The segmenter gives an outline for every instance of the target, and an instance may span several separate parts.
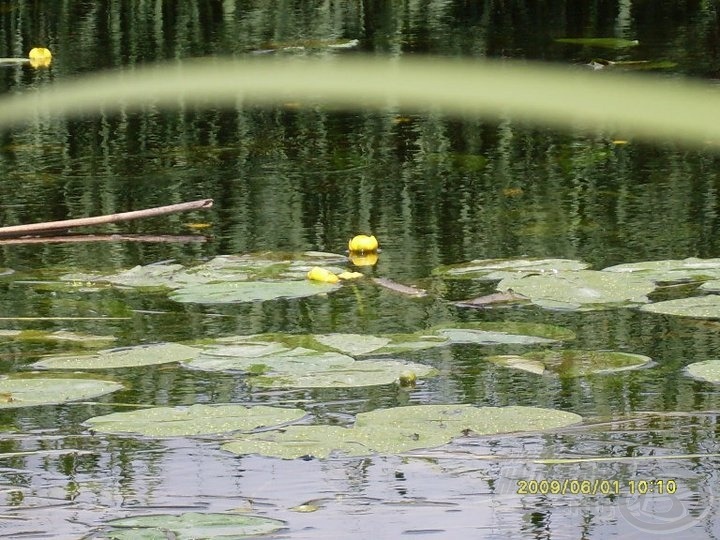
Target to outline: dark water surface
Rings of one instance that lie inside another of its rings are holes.
[[[290,102],[274,108],[146,110],[142,113],[90,116],[78,119],[31,119],[26,126],[0,133],[0,226],[126,211],[202,198],[214,198],[213,210],[105,227],[102,232],[208,236],[205,242],[168,243],[106,242],[63,244],[0,244],[0,267],[17,271],[0,284],[0,329],[70,330],[117,337],[119,346],[251,333],[412,332],[443,322],[512,320],[556,324],[577,332],[573,348],[626,350],[654,358],[650,369],[571,379],[555,379],[502,368],[482,360],[489,350],[475,345],[436,349],[410,357],[436,366],[442,374],[408,391],[389,386],[352,390],[252,391],[239,376],[191,371],[173,365],[106,372],[124,383],[125,389],[93,403],[0,411],[0,536],[19,538],[100,538],[104,520],[133,515],[195,511],[241,511],[285,520],[288,527],[275,538],[590,538],[644,538],[652,534],[677,534],[697,538],[719,538],[717,456],[672,459],[672,455],[720,453],[718,387],[684,375],[687,363],[716,358],[720,343],[717,323],[621,310],[567,314],[533,307],[466,310],[448,301],[486,292],[484,285],[452,286],[429,278],[433,267],[480,258],[554,257],[584,260],[598,269],[621,262],[720,255],[718,154],[624,140],[623,133],[568,133],[508,120],[456,119],[399,110],[337,112]],[[0,56],[20,57],[34,46],[47,46],[56,54],[50,70],[18,66],[0,68],[0,93],[27,92],[98,69],[129,70],[138,65],[203,56],[285,55],[338,57],[359,53],[399,56],[412,54],[533,59],[583,66],[593,60],[665,62],[659,76],[714,78],[720,75],[720,42],[717,8],[701,2],[246,2],[104,2],[0,2]],[[229,402],[303,407],[323,423],[349,424],[354,413],[392,406],[426,403],[468,403],[480,406],[530,405],[572,411],[599,425],[557,432],[463,439],[430,456],[287,461],[225,453],[213,438],[160,440],[93,435],[81,424],[90,417],[126,409],[121,404],[176,405]],[[426,299],[405,298],[366,284],[334,293],[328,297],[220,306],[177,304],[158,294],[47,289],[22,283],[18,276],[42,279],[43,271],[108,272],[169,259],[191,264],[224,253],[317,250],[344,253],[349,237],[368,231],[380,238],[382,253],[372,274],[429,287],[436,294]],[[612,494],[542,495],[517,493],[525,481],[554,479],[614,481]],[[12,374],[60,345],[0,340],[0,371]],[[640,41],[636,47],[610,49],[554,42],[562,37],[617,37]],[[534,463],[537,458],[601,456],[614,459],[558,464]],[[23,321],[18,317],[127,317],[121,320]],[[676,481],[676,493],[658,493],[658,482]],[[638,481],[649,481],[657,492],[638,493]],[[317,501],[317,512],[296,511],[306,501]],[[53,454],[71,448],[88,454]],[[357,39],[353,48],[331,47]]]

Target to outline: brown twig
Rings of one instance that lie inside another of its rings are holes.
[[[213,202],[212,198],[135,211],[133,211],[99,216],[23,225],[0,227],[0,237],[8,238],[21,236],[59,233],[70,228],[105,224],[159,216],[164,215],[194,210],[208,209],[212,207]]]

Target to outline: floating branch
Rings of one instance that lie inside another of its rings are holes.
[[[19,244],[48,243],[71,243],[94,242],[115,242],[119,241],[130,242],[165,243],[203,243],[207,240],[205,236],[199,235],[148,235],[126,234],[108,234],[102,235],[90,234],[84,235],[85,234],[57,236],[53,236],[10,238],[3,238],[0,232],[0,245]]]
[[[423,297],[428,295],[427,291],[418,288],[405,285],[396,282],[386,278],[373,278],[372,280],[375,284],[399,293],[417,297]]]
[[[71,228],[98,225],[153,217],[182,212],[195,210],[210,209],[213,204],[212,198],[188,202],[141,210],[84,218],[5,227],[0,227],[0,238],[20,237],[27,235],[35,235],[58,234]]]

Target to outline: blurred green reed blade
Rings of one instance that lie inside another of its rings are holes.
[[[0,98],[0,128],[30,120],[38,111],[61,115],[138,109],[146,105],[175,107],[186,104],[235,106],[239,103],[263,104],[302,100],[321,101],[330,105],[349,108],[397,105],[412,109],[433,109],[456,115],[512,116],[516,118],[566,128],[613,128],[624,137],[632,135],[655,139],[662,138],[697,144],[720,141],[720,94],[717,87],[709,84],[642,75],[600,73],[531,63],[444,59],[424,57],[394,59],[344,56],[312,59],[211,58],[136,68],[122,72],[96,74],[63,82],[28,93]]]

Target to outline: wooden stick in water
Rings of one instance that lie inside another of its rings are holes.
[[[194,210],[210,209],[213,204],[213,199],[200,200],[141,210],[92,217],[14,226],[0,227],[0,237],[17,237],[21,236],[54,233],[76,227],[91,226],[152,217]]]

